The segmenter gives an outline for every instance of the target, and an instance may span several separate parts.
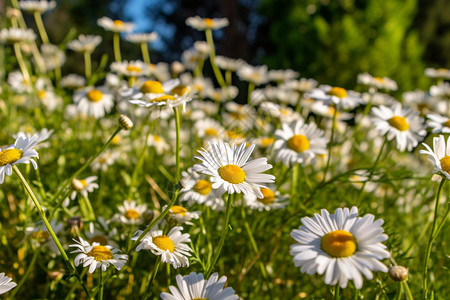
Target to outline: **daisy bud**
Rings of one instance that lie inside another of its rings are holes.
[[[389,274],[392,280],[399,282],[406,281],[408,278],[408,268],[402,267],[404,266],[391,266],[389,270]]]
[[[119,119],[119,125],[125,130],[130,130],[133,126],[134,125],[130,118],[129,117],[125,115],[121,115]]]
[[[77,231],[81,231],[83,227],[83,222],[80,216],[75,216],[77,217],[72,217],[67,220],[71,232],[75,230]]]
[[[74,178],[71,185],[74,190],[78,192],[80,192],[84,187],[83,183],[79,180],[75,178]]]
[[[6,12],[6,16],[9,18],[19,18],[21,14],[20,15],[20,10],[16,9],[12,7],[8,7]]]

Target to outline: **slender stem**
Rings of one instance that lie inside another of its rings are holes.
[[[46,72],[45,64],[41,55],[38,49],[35,41],[31,43],[30,44],[32,53],[38,67],[40,73],[42,73],[42,74]]]
[[[212,30],[210,29],[206,29],[205,32],[206,38],[209,48],[209,56],[212,67],[216,78],[219,84],[222,88],[225,88],[226,86],[222,75],[221,72],[215,63],[215,49],[213,39]]]
[[[148,63],[149,65],[151,62],[149,52],[148,46],[147,43],[141,43],[140,46],[141,46],[141,50],[144,62]]]
[[[378,154],[375,161],[373,166],[372,167],[368,177],[366,181],[364,181],[358,196],[357,203],[358,206],[360,204],[360,200],[364,190],[367,183],[368,182],[371,180],[374,173],[381,157],[382,155],[383,150],[388,141],[387,136],[386,136]]]
[[[43,222],[61,254],[69,270],[79,279],[80,283],[84,290],[88,298],[90,297],[89,293],[86,287],[82,281],[77,271],[70,261],[65,251],[51,226],[46,217],[44,209],[41,206],[38,200],[34,194],[32,190],[16,165],[12,165],[14,171],[21,181],[25,189],[29,195],[32,199],[36,207]]]
[[[118,32],[114,32],[113,39],[113,44],[115,60],[117,62],[121,62],[120,42],[120,36]]]
[[[155,278],[160,266],[161,262],[161,261],[160,257],[158,257],[155,265],[153,270],[149,281],[147,284],[146,291],[143,297],[143,299],[147,299],[151,295],[151,291],[150,288],[152,283],[154,279]]]
[[[178,182],[180,179],[180,120],[181,116],[180,115],[180,111],[178,107],[173,108],[175,116],[176,134],[176,167],[175,182]]]
[[[219,257],[224,244],[225,238],[228,231],[228,227],[230,215],[231,205],[233,201],[233,198],[231,194],[228,194],[227,196],[225,217],[225,221],[222,228],[221,237],[219,243],[219,244],[216,250],[216,254],[213,260],[206,273],[205,278],[208,278],[212,271]]]
[[[255,87],[255,84],[251,82],[249,82],[248,89],[247,100],[247,102],[250,106],[251,102],[251,95]]]
[[[403,286],[408,300],[414,300],[414,298],[409,287],[407,283],[407,281],[403,281],[402,284]]]
[[[439,201],[442,189],[446,181],[446,179],[442,178],[437,191],[436,195],[434,215],[432,226],[429,239],[426,250],[426,254],[424,262],[423,273],[423,298],[428,299],[428,269],[429,261],[431,253],[432,244],[435,238],[434,234],[437,222],[439,209]]]
[[[104,285],[103,280],[103,271],[100,269],[98,269],[99,275],[99,287],[98,298],[99,300],[103,300]]]
[[[228,86],[231,86],[232,84],[232,72],[229,70],[228,69],[225,73],[226,82]]]
[[[34,253],[31,261],[28,265],[28,267],[26,271],[22,277],[19,283],[12,293],[11,294],[11,298],[14,298],[16,295],[20,290],[26,281],[32,270],[35,264],[38,257],[39,251],[39,249],[34,249]]]
[[[38,28],[39,33],[41,37],[42,42],[45,44],[49,44],[49,39],[46,32],[42,19],[41,13],[39,12],[35,12],[34,15],[35,21]]]
[[[401,300],[401,297],[403,293],[403,286],[401,282],[400,283],[399,281],[398,286],[395,297],[394,296],[394,300]]]
[[[323,177],[321,183],[322,184],[325,182],[328,170],[330,165],[332,150],[333,145],[334,141],[335,129],[336,125],[337,113],[337,108],[335,105],[334,110],[332,122],[332,128],[330,142],[328,148],[328,152],[327,163],[324,172]]]
[[[299,178],[299,176],[300,164],[295,164],[292,168],[292,174],[291,191],[291,197],[294,195],[297,189]]]
[[[133,195],[133,191],[134,185],[137,179],[138,172],[143,164],[145,160],[146,153],[148,148],[148,140],[152,130],[151,126],[148,130],[143,148],[141,154],[140,154],[136,165],[134,169],[131,177],[127,200],[132,200]]]
[[[339,300],[340,298],[340,287],[338,282],[335,286],[334,294],[334,298],[335,300]]]
[[[437,239],[435,238],[437,237],[444,226],[447,220],[448,216],[450,212],[450,202],[447,202],[447,208],[444,214],[444,216],[442,220],[439,225],[438,225],[433,237],[433,239]]]
[[[86,80],[88,83],[89,84],[91,76],[91,69],[92,71],[91,62],[91,53],[87,51],[86,51],[82,54],[84,54],[85,70],[85,74]]]
[[[169,211],[176,201],[180,190],[178,188],[174,193],[171,201],[167,206],[163,212],[154,220],[150,223],[150,224],[143,232],[134,243],[132,247],[127,251],[127,255],[138,246],[140,242],[151,229],[162,219],[166,216]]]
[[[23,58],[19,43],[14,43],[14,49],[17,60],[20,68],[24,77],[24,81],[25,80],[27,84],[31,84],[31,80],[30,77],[29,72]]]

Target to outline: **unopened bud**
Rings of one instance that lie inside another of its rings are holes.
[[[408,268],[402,267],[404,266],[391,266],[389,270],[389,274],[392,280],[399,282],[406,281],[408,278]]]
[[[82,191],[84,187],[83,183],[79,180],[75,178],[74,178],[71,185],[74,190],[78,192]]]
[[[129,117],[125,115],[121,115],[119,119],[119,125],[125,130],[130,130],[133,126],[134,125],[130,118]]]

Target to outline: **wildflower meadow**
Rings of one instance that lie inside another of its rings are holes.
[[[61,3],[53,1],[8,1],[0,35],[0,248],[0,295],[6,299],[163,299],[168,300],[301,299],[449,299],[449,237],[447,221],[449,215],[450,175],[450,69],[427,68],[417,76],[429,79],[428,89],[399,92],[402,88],[395,80],[369,71],[356,75],[352,89],[335,84],[330,77],[326,83],[302,76],[302,70],[274,68],[222,55],[216,45],[217,34],[232,23],[231,19],[190,15],[183,24],[203,37],[182,53],[180,61],[155,61],[151,54],[152,44],[160,38],[157,32],[135,32],[135,23],[97,15],[97,24],[103,35],[80,31],[61,40],[52,40],[43,21]],[[68,54],[77,58],[83,72],[67,73]],[[123,46],[136,48],[140,55],[130,56]]]

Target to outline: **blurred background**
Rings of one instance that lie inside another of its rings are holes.
[[[387,76],[397,81],[401,92],[418,88],[427,89],[430,81],[423,76],[425,67],[450,68],[450,4],[448,0],[269,0],[192,0],[188,1],[176,0],[159,1],[155,0],[58,0],[56,9],[43,16],[52,43],[60,44],[81,34],[98,34],[103,36],[102,49],[94,51],[94,60],[100,61],[100,55],[106,52],[112,61],[112,34],[97,26],[97,19],[103,16],[136,23],[135,32],[157,32],[161,38],[150,45],[152,62],[180,60],[181,53],[192,46],[195,41],[204,39],[204,32],[198,32],[184,24],[188,17],[198,15],[202,17],[217,18],[224,17],[229,19],[230,25],[223,30],[214,31],[217,54],[235,58],[241,58],[254,65],[267,64],[270,69],[290,68],[300,72],[301,76],[314,78],[323,83],[353,88],[358,74],[366,71],[375,76]],[[62,72],[77,72],[82,74],[82,56],[70,52]],[[132,60],[141,59],[140,48],[130,43],[122,42],[123,59]],[[3,15],[9,0],[0,0]],[[31,16],[24,14],[30,27],[35,26]]]

